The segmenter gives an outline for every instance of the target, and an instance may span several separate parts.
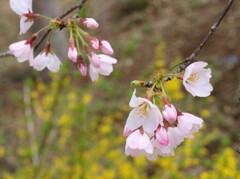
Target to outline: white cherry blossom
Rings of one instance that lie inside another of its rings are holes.
[[[25,40],[23,41],[17,42],[10,45],[9,48],[10,52],[17,58],[18,62],[22,63],[23,62],[27,61],[28,60],[31,62],[33,59],[33,50],[31,44],[29,43]]]
[[[134,108],[130,113],[127,120],[126,127],[131,130],[134,130],[142,126],[145,132],[146,131],[148,133],[154,132],[160,124],[163,126],[163,120],[162,115],[160,111],[157,106],[147,99],[139,97],[136,97],[136,90],[134,90],[134,92],[130,101],[130,104],[129,102],[130,107]]]
[[[129,135],[126,141],[125,152],[128,157],[130,155],[134,157],[138,157],[144,154],[152,154],[153,152],[153,147],[150,140],[149,136],[146,133],[139,130],[137,130],[135,131]]]
[[[117,62],[117,60],[109,56],[102,54],[98,55],[95,59],[91,59],[90,62],[91,63],[89,67],[89,71],[90,75],[92,81],[96,81],[98,79],[99,75],[100,74],[104,76],[108,76],[112,73],[113,69],[113,64],[116,64]],[[98,63],[99,61],[99,65]],[[95,67],[94,65],[95,63]]]
[[[205,97],[209,96],[211,92],[213,89],[212,85],[210,83],[211,73],[211,69],[205,69],[204,66],[205,68],[208,64],[206,62],[200,61],[198,62],[193,63],[186,68],[183,78],[183,84],[188,92],[190,93],[194,96]]]
[[[32,13],[32,0],[10,0],[10,6],[13,11],[21,17],[20,24],[20,35],[26,33],[33,24],[33,19],[35,15],[35,14]],[[31,16],[32,18],[29,17]]]

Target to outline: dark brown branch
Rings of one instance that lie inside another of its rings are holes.
[[[187,66],[194,62],[194,61],[196,57],[200,52],[202,49],[210,39],[215,32],[219,26],[223,19],[226,15],[231,7],[234,1],[235,0],[229,0],[228,4],[226,6],[221,15],[217,20],[212,26],[208,33],[200,44],[193,52],[190,56],[186,58],[183,62],[178,65],[179,67],[177,71],[177,73],[179,73],[186,69]]]

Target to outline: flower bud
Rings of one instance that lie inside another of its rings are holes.
[[[92,36],[88,35],[86,35],[86,38],[94,49],[98,50],[99,48],[99,40],[96,38]]]
[[[87,28],[92,29],[97,29],[99,25],[96,21],[95,19],[91,18],[83,18],[79,20],[81,21],[79,22],[82,22]]]
[[[78,53],[73,41],[71,39],[69,42],[68,57],[72,62],[76,63],[77,61]]]
[[[112,55],[114,52],[109,42],[105,40],[102,40],[100,43],[100,48],[102,51],[104,53],[108,55]]]
[[[165,106],[164,104],[163,112],[162,112],[164,117],[168,122],[172,123],[176,121],[177,117],[177,111],[175,107],[171,104],[166,104]]]
[[[164,127],[159,128],[161,129],[157,129],[156,134],[155,133],[156,138],[161,145],[166,146],[169,144],[168,135],[167,137],[167,132]]]

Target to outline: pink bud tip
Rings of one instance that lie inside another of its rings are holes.
[[[161,145],[167,146],[169,143],[169,142],[167,134],[167,130],[166,132],[165,128],[161,127],[160,129],[157,129],[155,136],[156,134],[156,138]]]
[[[105,40],[102,40],[100,43],[100,47],[103,53],[107,54],[108,55],[112,55],[114,52],[109,42]]]

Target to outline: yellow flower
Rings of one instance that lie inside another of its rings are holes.
[[[0,158],[4,156],[5,154],[5,149],[4,148],[0,146]]]
[[[85,106],[86,105],[90,103],[92,99],[92,95],[90,93],[86,93],[83,95],[82,102]]]

